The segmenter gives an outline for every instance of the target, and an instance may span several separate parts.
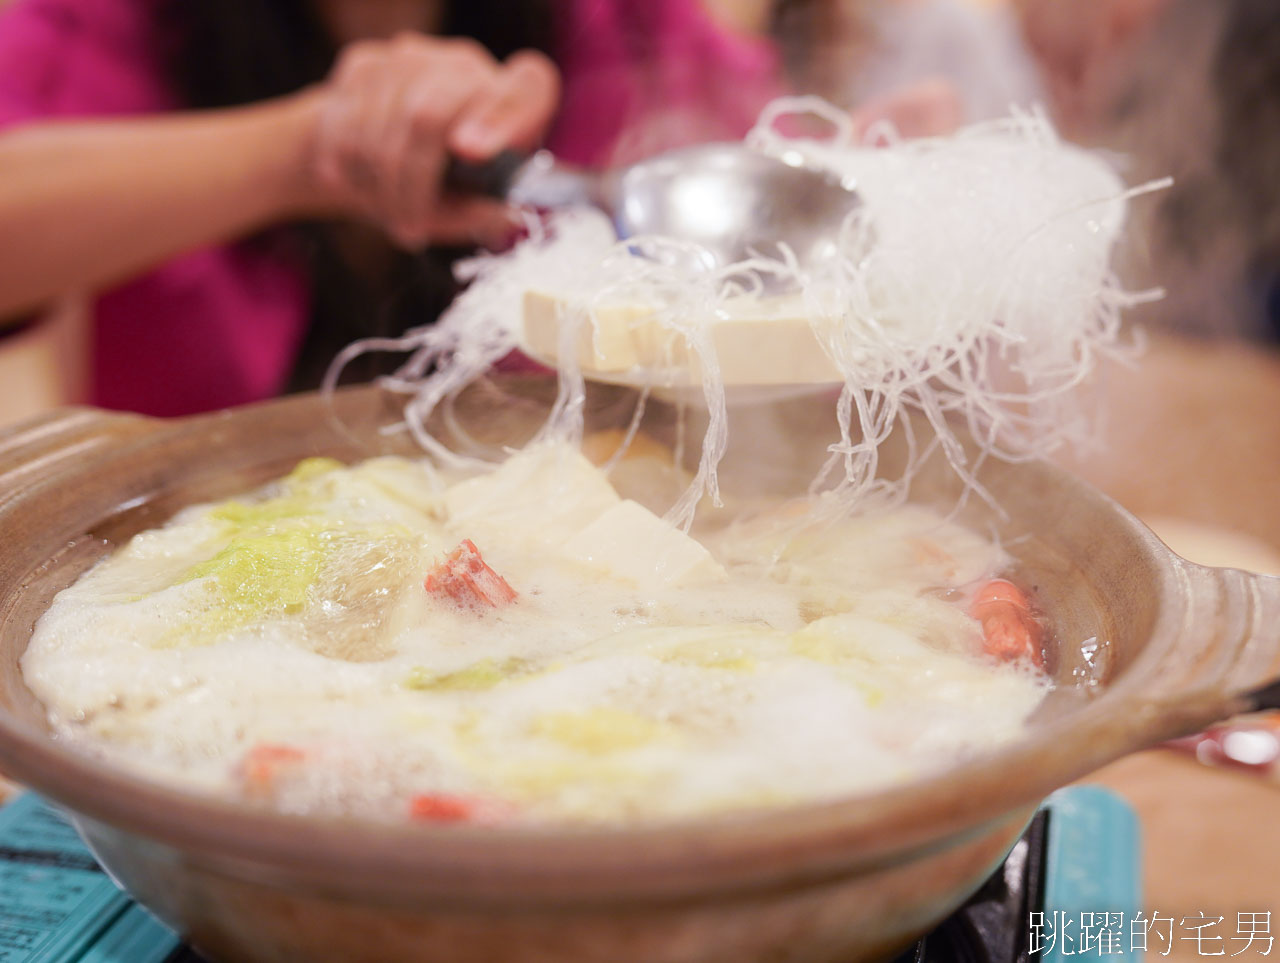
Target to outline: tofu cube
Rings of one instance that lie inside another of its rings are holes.
[[[603,512],[564,544],[562,554],[574,560],[606,572],[611,576],[635,582],[644,591],[672,585],[701,581],[722,581],[728,577],[723,568],[699,542],[673,527],[635,501],[624,500]]]
[[[451,485],[442,495],[449,527],[470,538],[498,536],[505,542],[559,540],[577,532],[603,512],[621,501],[603,473],[575,448],[564,444],[535,445],[514,454],[492,472]]]

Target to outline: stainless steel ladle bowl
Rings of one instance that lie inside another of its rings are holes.
[[[776,158],[738,143],[712,143],[672,150],[619,169],[599,173],[567,164],[545,150],[526,158],[511,151],[480,167],[454,165],[449,180],[469,189],[538,208],[597,207],[611,216],[620,239],[651,235],[697,244],[704,268],[713,269],[742,261],[755,252],[776,256],[780,245],[787,245],[802,266],[832,256],[841,223],[861,204],[854,182],[808,165],[797,151]]]

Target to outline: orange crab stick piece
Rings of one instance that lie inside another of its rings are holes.
[[[412,819],[426,822],[443,823],[455,823],[468,821],[476,814],[479,808],[477,801],[466,797],[439,793],[423,793],[412,796],[409,802],[409,814]]]
[[[464,541],[425,577],[424,586],[428,593],[445,596],[465,606],[474,608],[497,607],[514,601],[518,595],[503,578],[485,563],[477,547],[470,539]]]
[[[258,799],[271,797],[274,793],[280,776],[286,771],[299,765],[305,761],[307,755],[300,749],[286,745],[264,743],[252,747],[245,755],[241,764],[241,776],[246,795]]]
[[[982,586],[976,595],[970,609],[970,614],[981,623],[984,651],[1003,661],[1014,661],[1028,656],[1038,668],[1043,664],[1041,649],[1043,629],[1036,617],[1025,593],[1006,579],[994,579]]]

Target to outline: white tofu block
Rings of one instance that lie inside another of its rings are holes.
[[[565,556],[618,577],[634,581],[643,591],[686,582],[727,579],[723,568],[699,542],[669,525],[656,515],[634,501],[624,500],[604,512],[565,543],[562,552]]]
[[[587,319],[585,306],[554,296],[534,291],[527,291],[523,302],[524,326],[524,345],[534,356],[555,361],[561,355],[561,327],[581,322],[577,348],[577,362],[585,371],[622,372],[642,363],[642,345],[658,332],[643,330],[662,327],[654,321],[652,308],[645,305],[611,305],[597,309],[595,321]]]
[[[516,453],[492,472],[454,484],[442,493],[449,527],[470,538],[472,533],[496,533],[507,541],[514,539],[561,539],[576,532],[621,500],[602,472],[573,447],[562,444],[535,445]]]
[[[705,319],[725,385],[771,385],[839,383],[843,379],[823,348],[796,298],[742,298],[726,301],[724,315]],[[594,321],[583,320],[576,358],[585,375],[614,381],[633,369],[674,370],[683,377],[662,379],[669,383],[699,384],[703,373],[697,356],[689,351],[682,334],[658,322],[653,306],[622,303],[596,306]],[[527,291],[524,300],[524,346],[529,353],[554,365],[560,357],[560,326],[585,310],[583,305],[546,292]]]

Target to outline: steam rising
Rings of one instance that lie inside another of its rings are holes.
[[[767,290],[792,287],[814,333],[844,379],[836,402],[840,433],[814,486],[845,511],[876,492],[904,498],[913,470],[937,449],[974,490],[983,495],[957,433],[963,429],[977,441],[984,457],[1019,460],[1041,457],[1085,434],[1072,391],[1104,357],[1126,353],[1119,330],[1122,309],[1159,295],[1125,293],[1109,266],[1129,197],[1166,185],[1157,181],[1129,191],[1103,161],[1061,142],[1044,115],[1032,112],[974,126],[944,138],[901,142],[890,127],[876,128],[857,143],[846,115],[816,98],[790,98],[770,104],[747,139],[750,147],[852,177],[864,202],[845,222],[828,258],[801,266],[786,247],[763,251],[740,263],[714,270],[697,246],[664,236],[618,240],[604,215],[579,209],[530,220],[531,237],[509,253],[475,258],[461,268],[472,283],[437,324],[397,339],[360,342],[346,349],[330,371],[330,387],[347,360],[369,349],[413,352],[388,385],[409,395],[404,422],[425,449],[447,462],[457,459],[423,428],[434,409],[520,344],[523,297],[528,290],[553,291],[569,306],[561,311],[559,397],[543,435],[576,440],[581,434],[584,383],[576,349],[589,324],[599,330],[602,307],[640,303],[687,348],[675,364],[634,372],[653,387],[689,380],[688,359],[696,359],[708,420],[697,477],[667,517],[686,528],[700,499],[717,494],[716,467],[725,451],[732,419],[708,327],[736,299],[757,298],[767,311]],[[890,483],[876,477],[878,447],[896,428],[907,432],[914,453],[903,480]],[[794,138],[781,133],[801,114],[811,131],[815,117],[829,129],[825,138]],[[915,412],[929,425],[928,437],[916,437],[908,419]]]

